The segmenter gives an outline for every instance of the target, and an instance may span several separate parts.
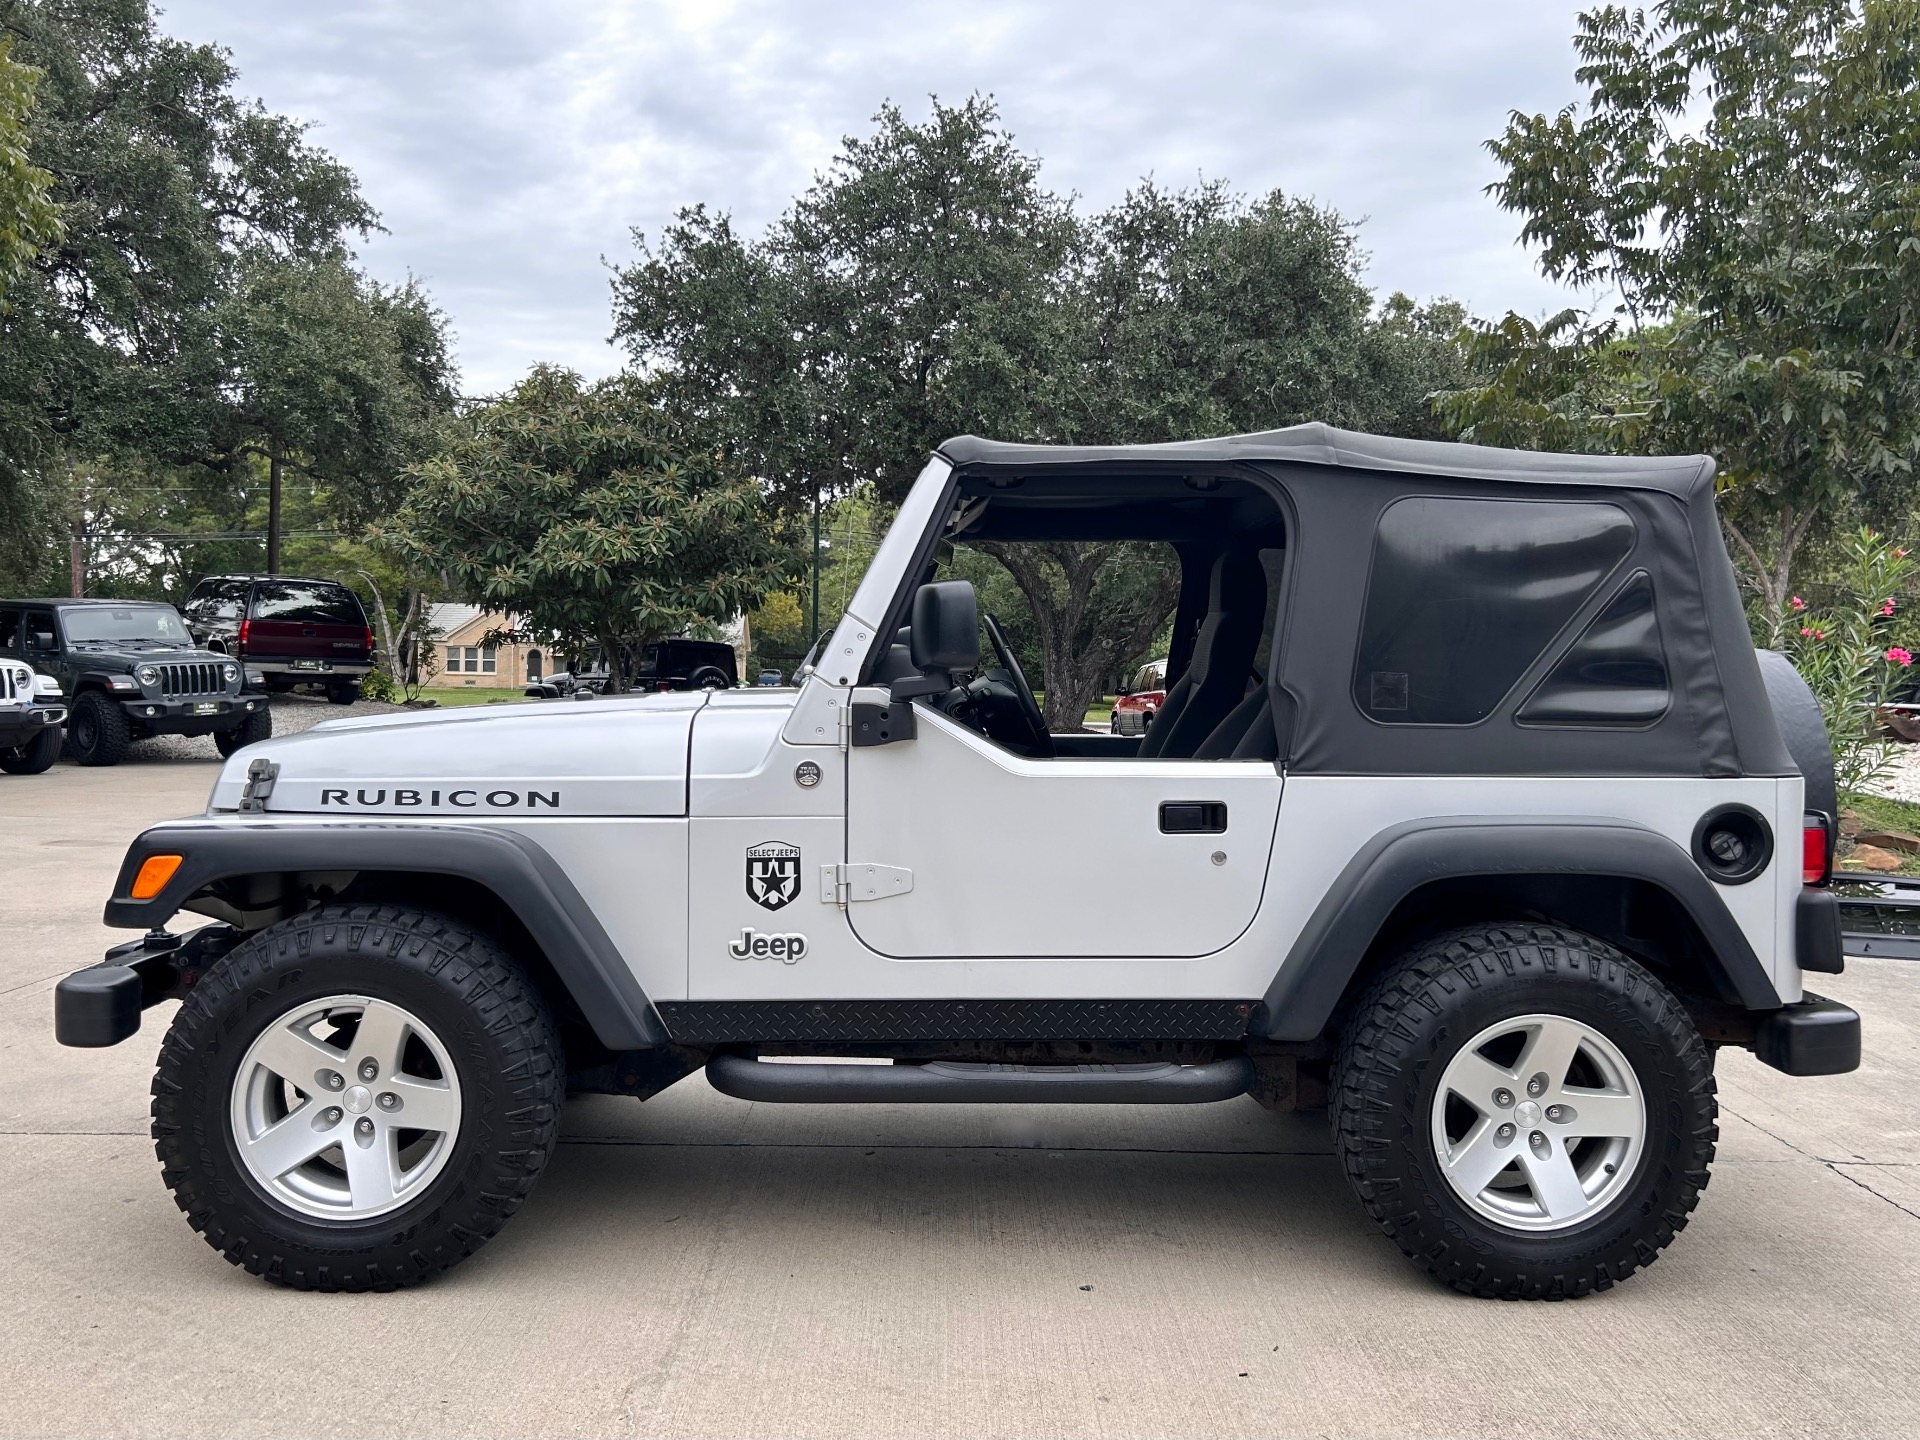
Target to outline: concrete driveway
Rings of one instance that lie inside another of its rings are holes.
[[[147,1134],[147,1082],[171,1006],[113,1051],[64,1051],[51,1040],[52,983],[125,936],[97,919],[127,839],[144,823],[200,809],[215,765],[174,752],[106,770],[0,778],[9,943],[0,964],[0,1222],[0,1434],[526,1435],[1913,1435],[1920,1419],[1920,965],[1862,960],[1820,986],[1866,1014],[1867,1062],[1855,1076],[1793,1082],[1732,1051],[1721,1056],[1722,1142],[1712,1184],[1692,1224],[1654,1268],[1604,1296],[1556,1305],[1477,1302],[1435,1288],[1367,1223],[1336,1168],[1319,1117],[1270,1116],[1246,1100],[1189,1109],[760,1107],[719,1096],[698,1077],[646,1104],[596,1097],[570,1106],[561,1151],[531,1203],[484,1252],[429,1287],[383,1297],[280,1292],[227,1266],[190,1231],[162,1186]]]

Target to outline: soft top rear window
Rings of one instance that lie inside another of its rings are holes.
[[[1390,505],[1380,517],[1354,681],[1354,700],[1369,718],[1385,724],[1468,725],[1486,718],[1633,548],[1636,528],[1625,510],[1614,504],[1409,496]]]
[[[259,620],[350,625],[364,628],[365,618],[361,605],[352,591],[341,585],[302,581],[260,581],[254,587],[250,618]]]

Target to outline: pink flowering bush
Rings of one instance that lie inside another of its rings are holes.
[[[1917,561],[1864,526],[1844,541],[1831,605],[1813,611],[1799,595],[1791,598],[1786,608],[1799,634],[1789,640],[1788,653],[1820,704],[1834,748],[1837,785],[1844,796],[1867,790],[1890,763],[1889,747],[1881,739],[1877,715],[1897,677],[1914,665],[1914,653],[1891,640],[1887,633],[1897,609],[1897,596],[1914,580]]]

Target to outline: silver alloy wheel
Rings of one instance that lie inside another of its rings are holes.
[[[330,1220],[364,1220],[390,1211],[422,1193],[451,1158],[463,1111],[458,1079],[446,1047],[415,1015],[389,1002],[345,993],[303,1003],[274,1021],[248,1048],[234,1080],[230,1110],[234,1142],[243,1166],[274,1199],[305,1216]]]
[[[1593,1218],[1622,1195],[1637,1169],[1646,1134],[1645,1102],[1637,1076],[1621,1051],[1596,1029],[1565,1016],[1532,1013],[1489,1025],[1460,1048],[1443,1071],[1432,1104],[1431,1137],[1442,1173],[1453,1190],[1478,1214],[1506,1228],[1535,1232],[1558,1231]]]

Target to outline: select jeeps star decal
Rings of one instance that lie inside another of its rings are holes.
[[[746,850],[746,891],[749,898],[769,911],[778,910],[798,897],[801,881],[801,852],[799,847],[785,842],[770,841],[754,845]]]

